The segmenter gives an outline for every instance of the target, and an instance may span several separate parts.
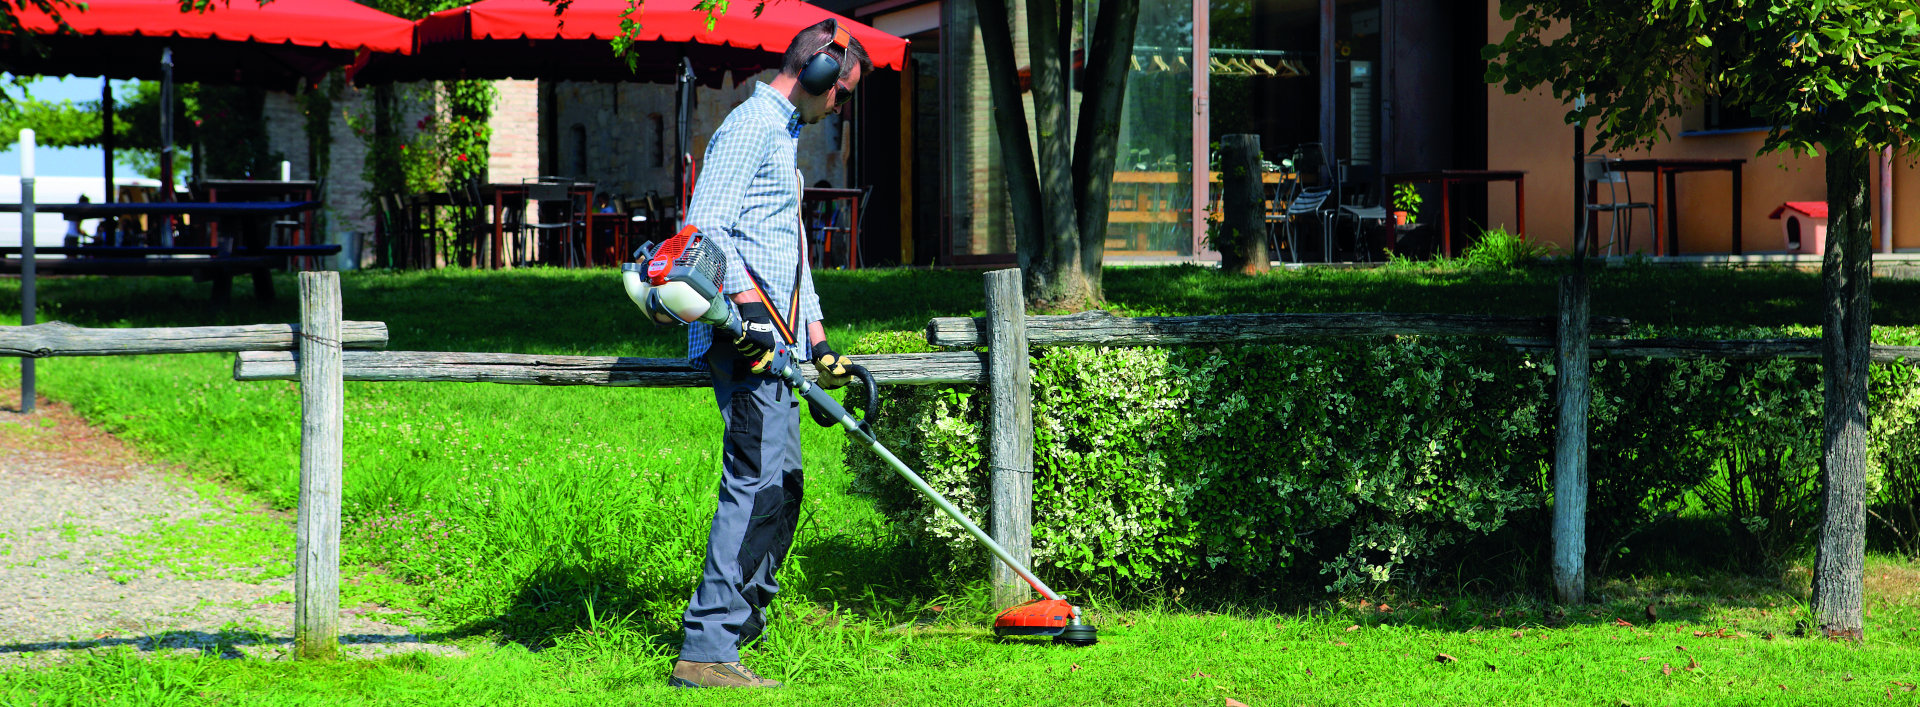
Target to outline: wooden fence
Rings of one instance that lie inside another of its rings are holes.
[[[708,384],[706,374],[677,359],[445,352],[369,351],[387,344],[387,327],[381,322],[342,322],[338,278],[333,272],[302,272],[300,278],[301,324],[157,329],[84,329],[56,323],[0,328],[0,355],[27,357],[237,352],[234,375],[238,381],[299,380],[302,400],[302,446],[295,589],[296,656],[306,658],[333,656],[337,646],[339,517],[343,439],[343,381],[474,382],[533,385],[583,385],[629,387],[698,387]],[[861,356],[879,384],[987,384],[989,391],[989,470],[992,488],[990,533],[1019,560],[1030,558],[1032,435],[1029,355],[1032,347],[1075,345],[1123,346],[1255,342],[1292,337],[1364,337],[1402,335],[1497,335],[1521,349],[1550,349],[1559,327],[1554,318],[1423,314],[1263,314],[1125,318],[1097,312],[1063,316],[1026,316],[1018,269],[986,273],[987,317],[935,319],[927,327],[928,342],[944,347],[987,347],[986,351]],[[1670,358],[1818,357],[1818,339],[1736,341],[1591,339],[1587,351],[1595,355]],[[995,600],[1004,606],[1024,599],[1027,589],[1012,572],[994,569]],[[1874,346],[1874,361],[1920,361],[1920,347]],[[1593,317],[1588,325],[1594,334],[1616,336],[1628,329],[1625,320]]]

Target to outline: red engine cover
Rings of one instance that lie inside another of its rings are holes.
[[[646,273],[651,285],[658,287],[666,284],[666,277],[670,273],[673,264],[684,252],[690,238],[699,231],[695,226],[688,225],[660,246],[646,264]]]
[[[1066,628],[1073,614],[1072,606],[1065,600],[1040,599],[1009,608],[996,617],[994,626],[998,635],[1058,635]]]

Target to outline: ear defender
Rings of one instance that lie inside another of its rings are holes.
[[[822,95],[830,90],[841,75],[841,57],[845,56],[851,43],[851,36],[843,29],[839,27],[836,20],[828,19],[832,35],[830,40],[822,45],[807,62],[800,73],[798,81],[802,88],[812,95]],[[838,47],[838,57],[828,51],[831,47]]]

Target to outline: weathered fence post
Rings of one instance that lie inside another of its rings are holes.
[[[1263,186],[1259,135],[1231,134],[1222,137],[1221,152],[1224,221],[1221,225],[1222,237],[1212,242],[1222,255],[1222,270],[1253,274],[1268,271],[1270,257],[1267,248]]]
[[[324,271],[299,273],[301,320],[298,345],[302,416],[301,468],[297,526],[295,592],[295,658],[331,658],[337,653],[339,601],[339,549],[343,453],[343,365],[341,335],[342,306],[337,272]]]
[[[21,155],[21,234],[22,326],[33,326],[36,320],[36,282],[35,227],[36,216],[35,189],[35,132],[31,129],[22,129],[19,136],[19,144]],[[30,357],[21,359],[21,413],[30,414],[35,411],[36,383],[35,360]]]
[[[990,406],[987,424],[990,477],[990,535],[1022,564],[1031,566],[1031,533],[1033,434],[1031,388],[1022,273],[1018,268],[990,272],[985,277],[988,335],[987,377],[989,382]],[[991,563],[990,579],[996,608],[1004,608],[1026,602],[1031,594],[1023,579],[1003,563]]]
[[[1572,604],[1585,602],[1586,501],[1588,488],[1587,467],[1587,433],[1590,398],[1590,293],[1583,259],[1577,252],[1574,272],[1562,277],[1559,288],[1559,318],[1556,347],[1556,391],[1558,414],[1554,463],[1553,542],[1553,578],[1559,602]]]

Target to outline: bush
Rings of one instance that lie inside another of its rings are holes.
[[[1223,574],[1273,579],[1303,564],[1328,576],[1332,590],[1386,581],[1411,563],[1464,538],[1498,529],[1512,512],[1543,503],[1538,481],[1544,461],[1544,378],[1539,362],[1497,346],[1406,338],[1375,346],[1355,342],[1200,349],[1052,349],[1035,361],[1035,564],[1096,582],[1129,587]],[[986,497],[980,399],[954,390],[901,390],[890,388],[882,440],[967,513],[980,514]],[[951,553],[956,568],[985,562],[984,553],[868,454],[849,461],[885,512],[933,545]]]
[[[1112,588],[1140,588],[1205,579],[1243,579],[1270,586],[1304,573],[1333,592],[1422,577],[1464,544],[1518,522],[1536,523],[1549,498],[1553,416],[1551,359],[1492,342],[1403,337],[1370,341],[1337,340],[1218,348],[1047,349],[1034,359],[1035,489],[1033,516],[1035,564],[1049,572]],[[1805,360],[1596,360],[1590,430],[1589,561],[1599,575],[1638,532],[1666,519],[1705,512],[1725,518],[1736,544],[1731,558],[1748,569],[1775,570],[1806,553],[1817,517],[1821,398],[1817,363]],[[987,521],[983,397],[963,388],[892,386],[878,426],[882,441],[977,521]],[[1920,446],[1920,387],[1911,368],[1876,367],[1874,455],[1883,509],[1913,497]],[[885,512],[957,570],[983,566],[986,553],[869,454],[850,453],[849,466]],[[1531,523],[1511,534],[1541,553],[1549,538]],[[1754,331],[1702,333],[1707,336],[1779,334]]]

